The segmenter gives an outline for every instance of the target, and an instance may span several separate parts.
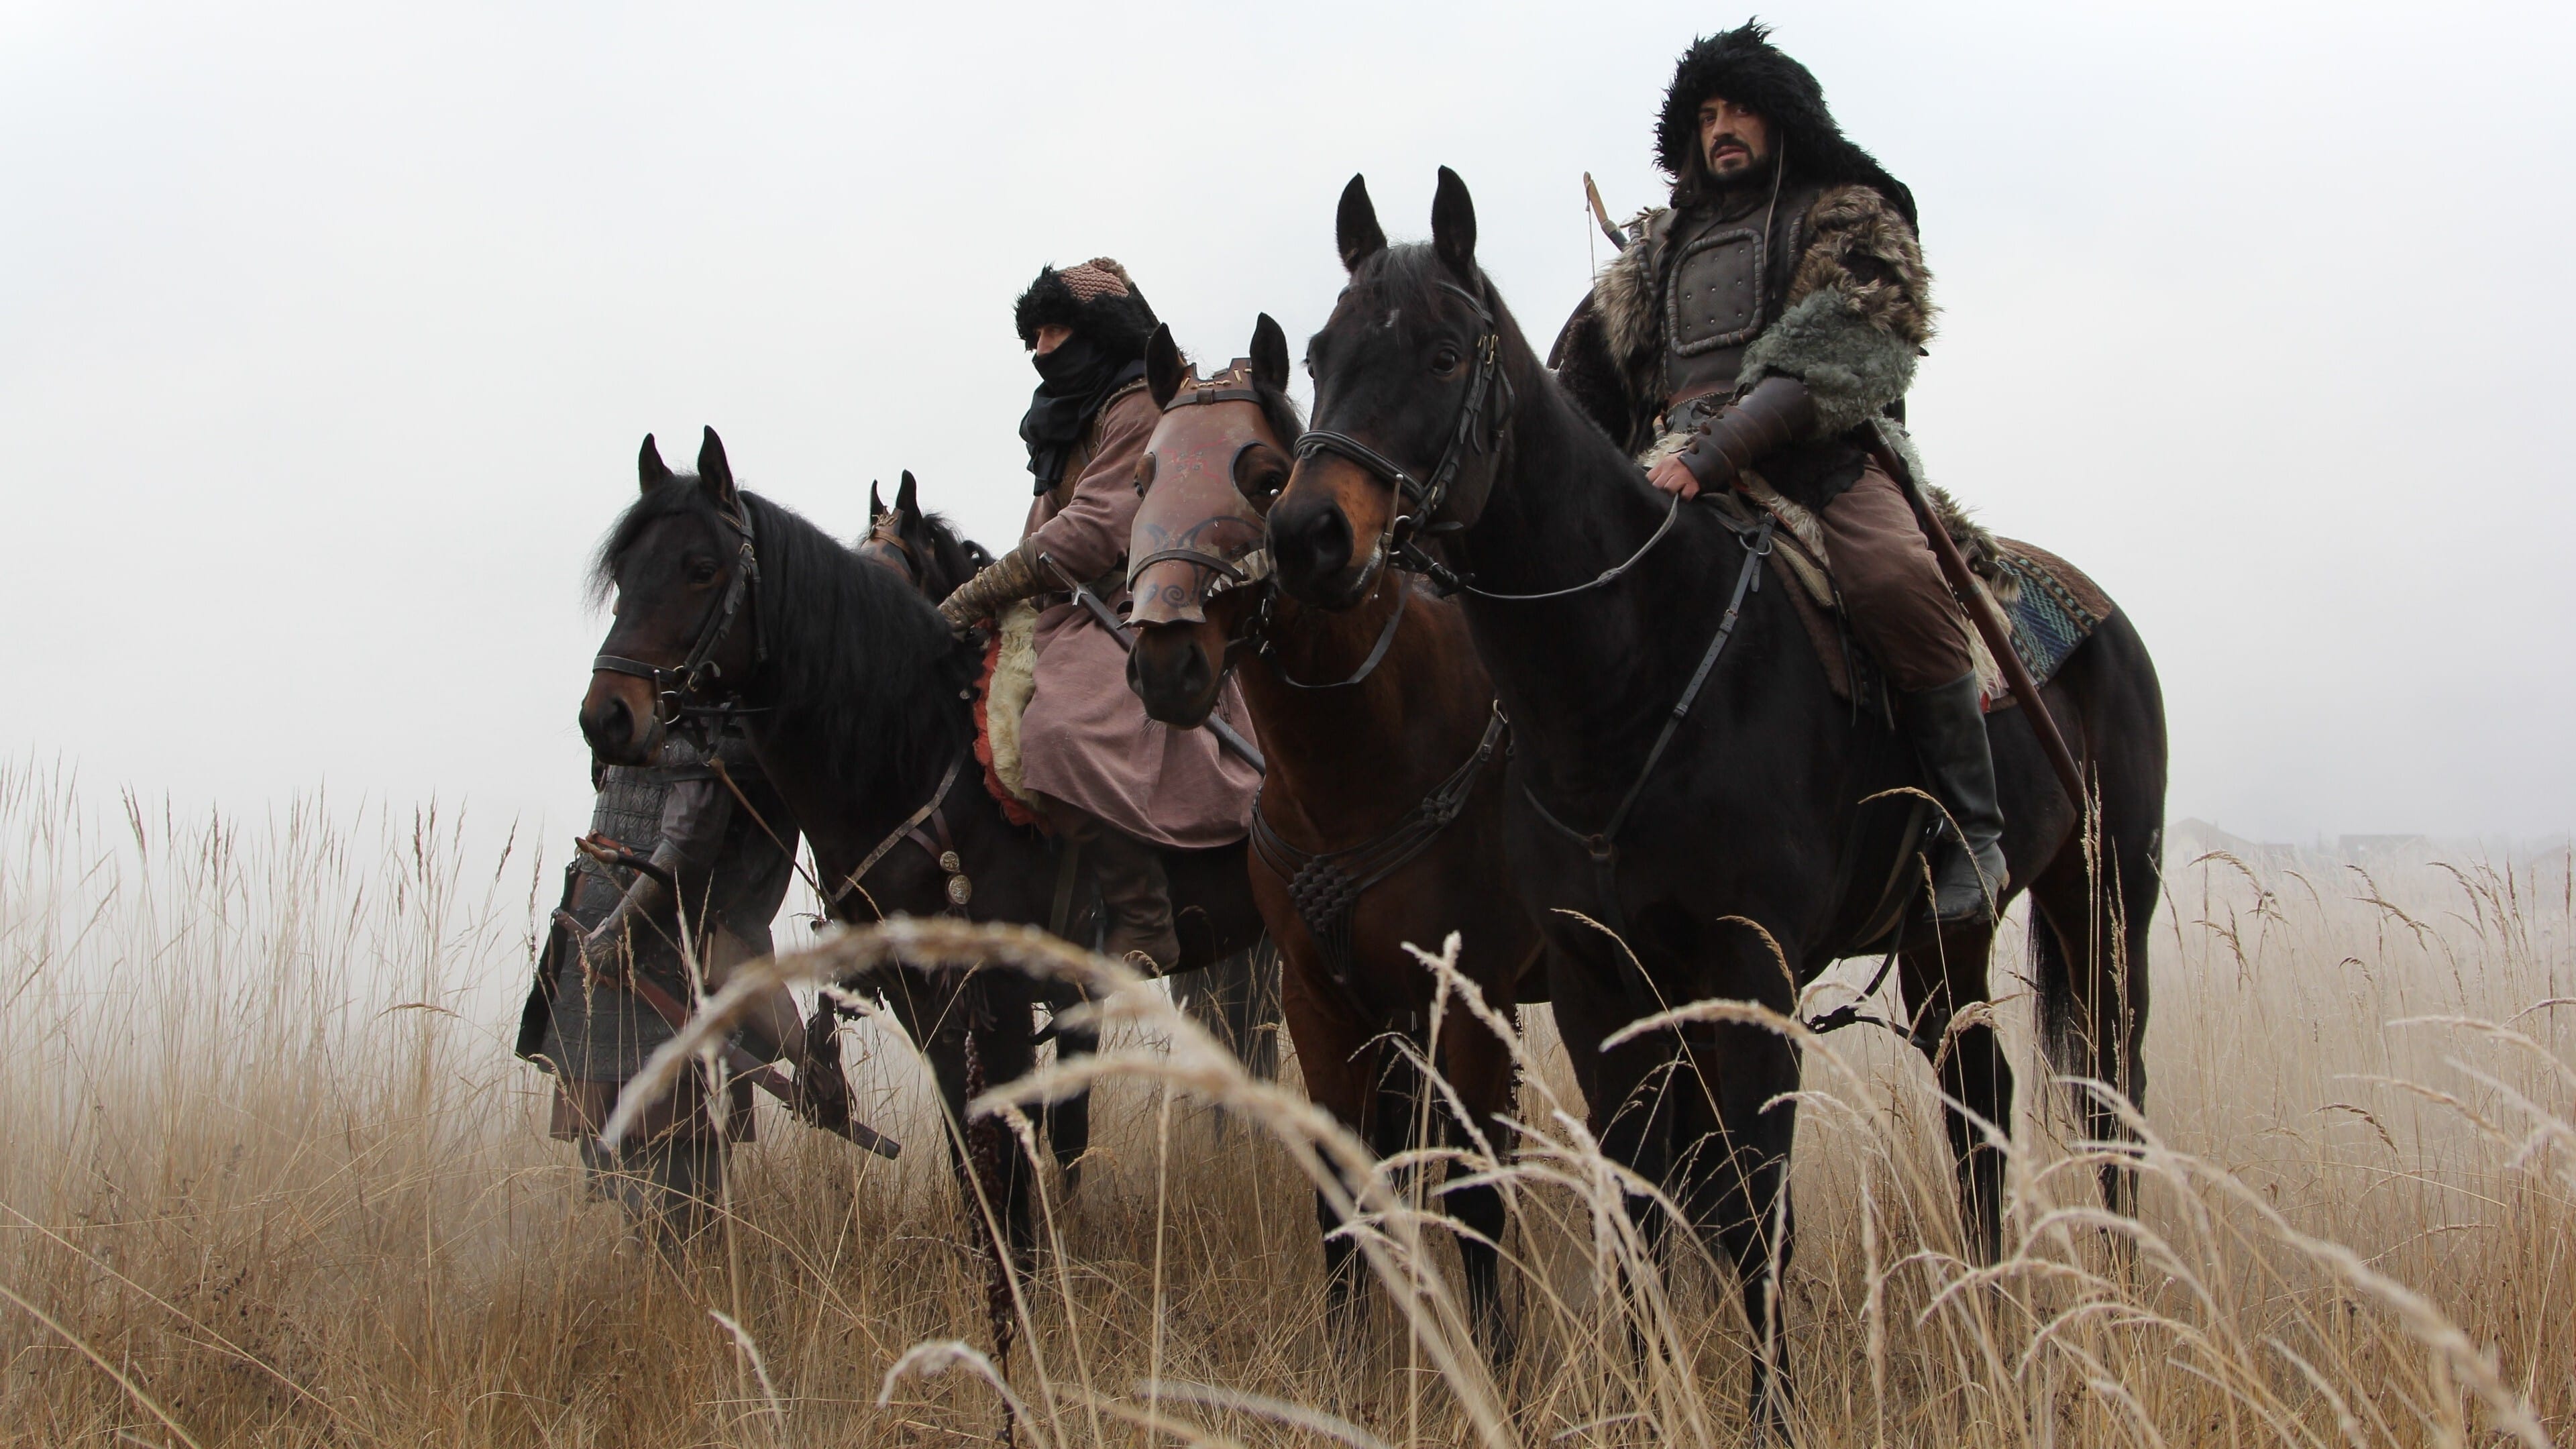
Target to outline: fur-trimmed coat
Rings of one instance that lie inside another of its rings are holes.
[[[1815,433],[1755,464],[1774,488],[1809,507],[1822,507],[1858,476],[1862,454],[1850,433],[1881,413],[1897,417],[1934,319],[1930,282],[1912,226],[1879,190],[1852,183],[1801,195],[1776,224],[1773,255],[1783,259],[1765,279],[1765,328],[1746,349],[1738,377],[1739,389],[1778,373],[1804,380],[1817,407]],[[1636,240],[1606,267],[1560,333],[1549,359],[1560,383],[1595,422],[1632,454],[1655,444],[1664,407],[1667,260],[1678,214],[1663,208],[1631,225]]]

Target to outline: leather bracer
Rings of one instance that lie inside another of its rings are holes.
[[[1771,375],[1756,384],[1752,390],[1701,425],[1692,441],[1678,456],[1706,491],[1732,487],[1743,470],[1759,459],[1812,430],[1818,413],[1805,382],[1785,375]]]
[[[939,605],[941,611],[955,627],[962,629],[996,616],[1011,603],[1048,591],[1024,545],[1012,549],[960,586]]]

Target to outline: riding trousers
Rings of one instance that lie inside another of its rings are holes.
[[[1966,618],[1945,580],[1910,504],[1894,481],[1872,460],[1855,482],[1819,512],[1829,567],[1854,629],[1899,692],[1912,693],[1952,683],[1973,668]]]

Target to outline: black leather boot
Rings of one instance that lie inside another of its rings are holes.
[[[1127,961],[1152,974],[1165,974],[1178,966],[1180,949],[1175,927],[1168,880],[1157,848],[1112,826],[1103,826],[1092,838],[1083,842],[1085,854],[1090,858],[1107,917],[1103,955]]]
[[[1957,836],[1940,851],[1934,867],[1933,918],[1944,924],[1990,916],[2006,885],[2006,863],[2000,844],[2003,820],[1976,675],[1973,671],[1948,684],[1902,697],[1902,719],[1924,770],[1929,790],[1949,812]]]

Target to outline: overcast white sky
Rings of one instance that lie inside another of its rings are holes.
[[[868,480],[916,469],[931,501],[1006,544],[1027,499],[1014,425],[1033,381],[1007,316],[1040,262],[1120,256],[1190,350],[1230,357],[1264,308],[1302,340],[1331,305],[1333,199],[1362,170],[1392,231],[1422,235],[1435,166],[1457,167],[1476,194],[1484,260],[1530,330],[1544,338],[1584,289],[1598,250],[1578,208],[1586,168],[1621,213],[1658,197],[1650,129],[1673,55],[1740,11],[1668,5],[921,6],[0,4],[1,750],[76,762],[85,777],[251,809],[316,785],[403,802],[436,794],[568,830],[588,813],[575,709],[601,628],[579,588],[584,557],[632,488],[635,444],[654,430],[676,463],[712,422],[746,482],[845,534],[863,525]],[[2570,235],[2576,10],[2554,6],[1778,3],[1763,12],[1824,82],[1845,128],[1915,189],[1946,319],[1911,406],[1932,469],[1998,528],[2076,559],[2132,613],[2160,661],[2176,744],[2172,810],[2268,839],[2347,831],[2548,832],[2576,823],[2570,656]]]

